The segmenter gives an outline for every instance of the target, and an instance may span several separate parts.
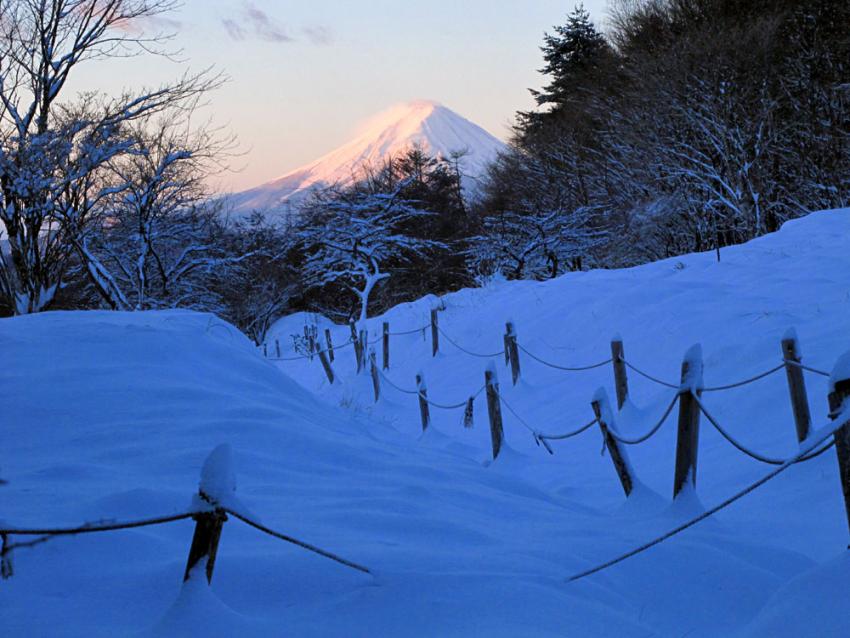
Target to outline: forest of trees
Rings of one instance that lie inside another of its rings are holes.
[[[492,172],[480,210],[487,217],[526,215],[533,225],[553,200],[567,213],[587,219],[588,228],[607,232],[607,241],[589,245],[583,266],[618,267],[695,251],[720,249],[777,230],[784,221],[817,210],[847,206],[850,195],[850,4],[831,0],[617,0],[611,10],[610,27],[603,36],[580,5],[543,41],[545,87],[533,93],[539,109],[518,115],[511,147]]]
[[[508,149],[492,166],[477,199],[466,202],[461,185],[463,158],[431,158],[419,148],[363,169],[361,182],[315,190],[296,215],[284,219],[262,212],[235,220],[227,214],[226,201],[209,190],[210,176],[226,168],[235,141],[219,129],[191,125],[200,100],[223,80],[207,71],[132,94],[68,96],[65,86],[77,66],[102,57],[156,53],[164,37],[128,27],[174,8],[172,0],[17,0],[0,5],[0,316],[67,308],[149,309],[183,307],[218,313],[259,343],[274,320],[294,310],[317,310],[339,321],[362,318],[400,302],[482,283],[490,278],[547,279],[572,270],[626,266],[694,251],[715,251],[777,229],[786,220],[817,210],[847,206],[850,195],[850,4],[828,0],[616,0],[604,34],[580,5],[542,39],[543,87],[532,92],[538,108],[518,114]]]

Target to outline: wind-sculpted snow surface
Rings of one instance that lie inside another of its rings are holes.
[[[510,412],[504,412],[506,441],[498,461],[490,463],[484,396],[475,399],[475,428],[463,428],[463,411],[431,410],[432,427],[422,435],[416,398],[384,385],[379,403],[374,405],[369,375],[354,376],[353,348],[337,349],[334,365],[340,381],[330,387],[318,361],[266,361],[237,330],[210,316],[177,311],[153,313],[52,313],[0,321],[1,382],[5,395],[0,471],[0,516],[8,526],[67,525],[104,519],[126,520],[186,511],[197,491],[204,459],[220,444],[231,445],[238,501],[267,524],[370,567],[371,577],[263,535],[231,518],[224,526],[211,590],[197,577],[180,587],[192,532],[191,520],[134,531],[64,537],[13,552],[14,577],[0,583],[0,635],[9,636],[149,635],[272,636],[846,636],[847,532],[834,453],[794,467],[718,516],[608,571],[568,584],[565,579],[664,533],[768,472],[702,424],[697,488],[671,505],[675,417],[650,440],[628,451],[641,484],[626,502],[596,427],[573,439],[551,442],[555,456],[547,454]],[[478,353],[499,351],[506,317],[514,319],[520,344],[547,360],[578,367],[608,358],[610,336],[621,333],[627,360],[677,384],[683,354],[701,342],[706,387],[744,378],[777,364],[782,336],[794,325],[807,363],[827,371],[850,343],[850,289],[847,282],[850,211],[813,214],[749,245],[726,250],[719,265],[706,253],[623,271],[576,273],[545,283],[499,283],[446,296],[439,326],[458,343]],[[533,427],[556,435],[592,419],[590,400],[601,385],[613,396],[610,365],[574,374],[545,367],[521,353],[523,377],[515,388],[500,369],[503,398]],[[773,456],[790,457],[798,449],[784,378],[780,373],[743,388],[705,396],[707,406],[746,445]],[[420,332],[393,337],[389,379],[408,390],[421,370],[431,399],[447,404],[462,401],[480,388],[488,361],[469,356],[443,340],[436,358]],[[632,374],[630,400],[616,419],[620,435],[636,436],[657,420],[675,393]],[[369,320],[370,343],[377,344],[382,320],[398,333],[423,326],[436,299],[428,298]],[[827,379],[807,377],[815,426],[827,422]],[[281,320],[273,329],[285,356],[293,356],[291,334],[303,334],[304,314]],[[234,484],[224,462],[210,475],[228,494]],[[332,327],[335,344],[347,342],[348,328]]]

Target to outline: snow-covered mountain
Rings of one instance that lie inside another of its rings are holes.
[[[388,157],[399,155],[412,147],[417,146],[430,155],[447,157],[456,152],[465,152],[460,164],[465,177],[464,189],[471,193],[488,165],[506,145],[482,128],[451,110],[433,101],[420,100],[394,106],[369,120],[349,142],[313,162],[262,185],[233,195],[232,200],[235,212],[247,212],[257,209],[273,210],[282,208],[308,193],[311,189],[338,183],[351,183],[360,177],[364,166],[375,166]]]

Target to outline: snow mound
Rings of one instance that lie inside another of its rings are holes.
[[[0,584],[0,622],[4,636],[127,635],[154,627],[154,635],[441,636],[615,636],[826,635],[842,625],[847,527],[834,453],[792,468],[719,515],[605,572],[568,584],[567,578],[653,539],[768,472],[733,448],[702,421],[696,491],[671,504],[676,411],[652,439],[628,452],[640,485],[627,502],[596,427],[545,452],[511,410],[504,409],[504,454],[492,464],[484,394],[478,394],[474,428],[464,428],[463,410],[431,410],[431,428],[422,436],[417,398],[382,384],[381,401],[374,403],[369,374],[356,375],[346,326],[332,326],[339,383],[328,385],[318,359],[272,363],[234,329],[214,317],[187,312],[115,313],[54,313],[0,321],[0,385],[4,393],[0,512],[9,525],[67,525],[100,520],[127,520],[186,511],[208,456],[220,443],[231,446],[240,499],[269,526],[371,568],[377,579],[260,533],[231,517],[223,528],[211,589],[180,586],[193,529],[192,520],[129,531],[59,538],[13,552],[14,577]],[[751,376],[779,363],[781,338],[793,325],[805,350],[804,363],[826,371],[850,345],[849,211],[833,211],[789,223],[777,234],[724,251],[721,264],[709,254],[691,255],[627,270],[575,273],[550,282],[505,283],[445,296],[439,326],[474,353],[499,351],[506,317],[514,317],[520,345],[545,360],[567,365],[585,365],[610,358],[609,334],[622,334],[626,360],[678,386],[683,356],[693,343],[702,343],[705,383],[710,387]],[[592,419],[591,400],[600,386],[613,396],[611,365],[575,374],[547,368],[521,351],[522,377],[516,386],[502,373],[502,399],[537,432],[564,433]],[[769,455],[789,456],[799,449],[782,371],[750,386],[703,397],[709,410],[744,444]],[[389,379],[410,391],[420,370],[434,402],[462,402],[481,388],[488,365],[504,366],[503,357],[469,357],[445,341],[432,358],[427,331],[392,338]],[[654,385],[629,370],[630,399],[614,418],[624,437],[644,433],[669,404],[676,390]],[[377,344],[384,319],[396,333],[425,325],[435,298],[425,298],[369,320],[370,342]],[[827,423],[827,379],[806,376],[815,429]],[[307,316],[279,321],[273,331],[287,355]],[[230,472],[211,471],[226,495],[234,484]],[[810,633],[803,619],[817,613]]]

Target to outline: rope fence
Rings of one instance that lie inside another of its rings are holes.
[[[382,340],[383,350],[382,369],[378,369],[374,352],[370,353],[375,402],[379,401],[381,381],[403,394],[418,397],[423,432],[430,424],[430,407],[447,410],[464,410],[464,425],[471,428],[474,399],[486,392],[488,414],[494,461],[498,458],[504,436],[501,412],[503,408],[531,434],[536,444],[553,455],[552,442],[570,440],[598,425],[603,437],[603,454],[607,450],[626,496],[630,496],[639,481],[623,447],[643,444],[655,436],[670,418],[677,403],[679,407],[673,488],[674,500],[687,486],[695,490],[700,420],[701,416],[734,448],[751,459],[776,467],[773,471],[716,506],[664,535],[609,561],[569,578],[576,580],[598,572],[644,551],[698,523],[747,495],[793,465],[818,458],[832,448],[837,450],[848,519],[850,523],[850,423],[835,425],[825,434],[812,435],[810,410],[803,372],[830,378],[830,373],[802,362],[796,337],[791,330],[782,340],[782,356],[778,363],[747,378],[711,386],[704,385],[702,352],[699,346],[690,349],[683,359],[681,378],[678,383],[651,374],[625,356],[623,340],[616,336],[611,342],[611,357],[586,365],[567,365],[549,360],[535,353],[519,340],[515,323],[508,321],[503,337],[504,349],[487,353],[468,348],[439,325],[438,310],[433,309],[429,323],[414,330],[391,333],[388,322],[383,322]],[[491,360],[504,357],[505,365],[510,366],[512,383],[515,387],[523,375],[520,353],[537,363],[551,369],[572,373],[592,371],[611,365],[617,404],[610,404],[607,393],[600,387],[590,403],[596,418],[567,432],[550,434],[542,433],[509,402],[500,390],[493,362],[485,369],[485,384],[464,401],[442,403],[429,397],[422,373],[416,375],[416,389],[409,389],[397,384],[384,372],[390,369],[390,336],[420,333],[426,337],[430,327],[431,353],[435,357],[440,350],[440,337],[467,356]],[[800,452],[786,459],[766,455],[743,444],[725,428],[705,405],[703,394],[727,392],[749,386],[785,370]],[[617,420],[630,396],[628,375],[629,371],[660,387],[675,391],[660,416],[641,435],[629,436],[621,433]],[[830,407],[834,416],[844,399],[850,396],[850,379],[831,384]],[[352,343],[357,353],[357,372],[366,367],[364,354],[369,334],[361,329],[359,337],[352,326]]]
[[[272,529],[232,509],[221,505],[218,500],[204,492],[204,476],[209,474],[224,461],[229,466],[230,447],[224,445],[215,449],[206,460],[201,475],[201,488],[198,493],[200,499],[210,507],[168,515],[126,522],[94,522],[72,527],[44,527],[34,528],[8,527],[0,528],[0,539],[2,543],[0,550],[0,573],[3,579],[11,578],[14,572],[10,556],[14,550],[34,547],[56,537],[134,529],[161,525],[193,518],[196,524],[184,575],[184,582],[190,578],[195,566],[203,560],[208,582],[211,582],[215,558],[223,524],[227,521],[228,514],[260,532],[304,549],[366,574],[372,574],[369,568],[294,537]],[[11,536],[38,536],[34,540],[14,543],[10,542]]]

